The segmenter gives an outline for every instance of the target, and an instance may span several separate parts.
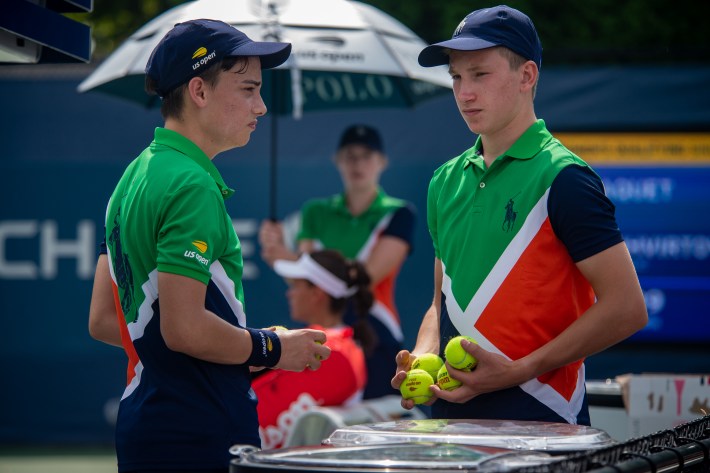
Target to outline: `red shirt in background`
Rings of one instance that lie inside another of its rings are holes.
[[[251,383],[258,399],[257,409],[263,449],[280,448],[290,432],[296,419],[309,410],[317,406],[339,406],[360,401],[366,381],[366,369],[364,353],[353,337],[352,327],[328,328],[312,325],[307,328],[326,331],[327,339],[325,345],[331,349],[331,355],[316,371],[306,370],[302,372],[295,372],[280,370],[271,370],[259,376]]]

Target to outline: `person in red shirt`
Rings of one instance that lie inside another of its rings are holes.
[[[327,336],[326,346],[332,350],[330,356],[317,371],[291,372],[277,369],[260,373],[251,384],[258,398],[257,410],[259,419],[262,448],[280,448],[290,433],[296,418],[316,406],[339,406],[352,404],[361,400],[366,381],[365,353],[375,345],[374,332],[367,319],[374,297],[370,287],[370,279],[362,263],[344,258],[339,252],[331,249],[302,254],[297,261],[277,260],[274,264],[275,271],[287,280],[289,286],[287,293],[291,320],[325,332]],[[342,322],[346,306],[350,300],[359,314],[358,322],[351,327]]]

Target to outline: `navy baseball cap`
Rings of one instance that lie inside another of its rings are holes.
[[[370,126],[358,124],[348,127],[342,134],[339,142],[338,149],[351,144],[361,144],[373,150],[383,152],[384,149],[381,137],[378,131]]]
[[[528,16],[521,12],[505,5],[476,10],[465,17],[455,30],[451,39],[430,45],[422,50],[419,55],[418,61],[421,66],[430,67],[449,64],[447,49],[466,51],[473,51],[498,46],[506,47],[528,60],[534,61],[540,70],[542,57],[542,47],[534,25]]]
[[[242,56],[259,56],[262,69],[274,68],[285,62],[291,53],[291,44],[278,42],[259,42],[253,41],[238,29],[222,21],[206,19],[198,19],[176,24],[161,40],[152,52],[144,72],[155,81],[157,94],[162,97],[177,87],[187,82],[213,64],[227,57]]]

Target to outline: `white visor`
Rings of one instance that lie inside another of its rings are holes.
[[[346,283],[319,264],[306,253],[303,253],[297,261],[281,260],[274,261],[274,269],[276,273],[285,278],[308,280],[333,297],[338,298],[345,298],[354,295],[357,291],[357,287],[347,287]]]

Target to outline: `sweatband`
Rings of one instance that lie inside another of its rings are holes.
[[[248,366],[269,367],[273,367],[279,362],[281,354],[281,344],[278,336],[273,331],[260,329],[246,328],[250,335],[252,340],[252,350],[250,355],[246,362]]]

